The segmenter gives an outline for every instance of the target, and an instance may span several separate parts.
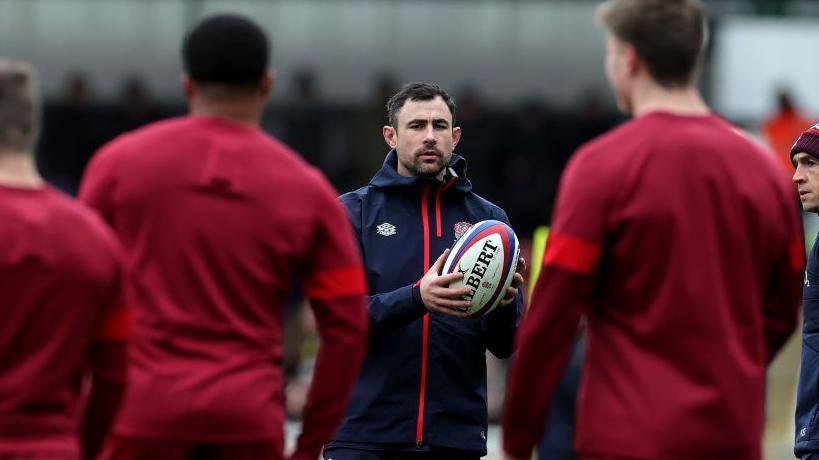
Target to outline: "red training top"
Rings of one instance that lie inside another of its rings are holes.
[[[637,459],[759,459],[764,410],[766,366],[795,328],[804,262],[803,237],[795,190],[781,173],[773,155],[716,116],[687,117],[657,111],[634,120],[584,146],[573,158],[564,173],[541,274],[519,336],[519,354],[511,372],[503,424],[504,448],[511,454],[525,455],[539,439],[550,398],[565,365],[581,314],[587,317],[588,347],[579,396],[575,443],[581,455]]]
[[[80,391],[86,369],[93,371],[93,393],[107,382],[120,387],[124,379],[124,341],[127,337],[128,327],[125,307],[122,250],[111,231],[97,215],[49,186],[30,188],[0,186],[0,456],[30,456],[34,458],[77,458],[81,448],[77,438],[81,416],[79,409]],[[116,406],[116,399],[110,407],[92,410],[97,421],[85,420],[104,432]],[[94,393],[91,400],[99,400]]]
[[[159,122],[114,140],[93,157],[82,184],[80,197],[103,215],[123,241],[136,284],[135,324],[128,387],[114,433],[139,439],[211,443],[273,442],[283,446],[282,303],[294,283],[300,282],[314,309],[322,341],[304,417],[303,432],[296,455],[314,459],[339,421],[363,358],[367,339],[366,289],[359,253],[345,213],[325,178],[288,148],[254,127],[216,118],[193,116]]]

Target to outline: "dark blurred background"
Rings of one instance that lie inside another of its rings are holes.
[[[457,122],[464,134],[456,151],[468,158],[468,173],[478,193],[497,203],[507,211],[518,232],[524,235],[530,234],[536,225],[548,222],[559,175],[569,156],[583,142],[613,126],[620,118],[612,112],[602,91],[591,91],[572,109],[554,108],[545,101],[533,98],[514,107],[502,108],[489,105],[479,90],[467,86],[448,89],[454,96],[458,105]],[[386,122],[384,103],[402,82],[390,75],[380,75],[375,79],[370,102],[360,105],[331,103],[322,98],[318,77],[313,71],[303,70],[293,75],[295,89],[289,100],[273,102],[264,117],[264,129],[291,146],[308,161],[322,169],[340,192],[363,186],[379,167],[388,148],[381,135],[381,128]],[[86,162],[100,146],[117,135],[156,120],[186,113],[183,102],[158,100],[146,82],[137,77],[126,78],[114,101],[97,97],[93,83],[85,74],[77,73],[67,76],[59,95],[48,99],[44,111],[38,157],[41,168],[49,180],[70,193],[75,192]]]
[[[386,148],[381,136],[386,98],[408,81],[436,81],[457,98],[457,122],[465,132],[457,151],[469,160],[469,174],[477,192],[506,209],[517,231],[527,236],[537,225],[548,224],[560,172],[573,151],[582,143],[621,121],[604,80],[602,34],[593,19],[597,1],[447,0],[0,0],[0,55],[32,61],[40,72],[46,102],[39,154],[40,165],[49,180],[73,194],[87,160],[99,146],[116,135],[156,120],[186,112],[179,85],[180,65],[177,52],[183,31],[203,15],[219,11],[237,11],[252,16],[269,30],[273,43],[273,63],[279,77],[263,127],[298,150],[306,159],[323,170],[340,192],[364,185],[382,161]],[[813,88],[819,79],[819,66],[809,56],[813,46],[819,45],[819,1],[715,0],[706,2],[714,18],[701,85],[710,103],[730,120],[763,136],[764,122],[779,115],[778,92],[786,92],[800,124],[819,106],[819,92]],[[790,141],[790,129],[780,136]]]

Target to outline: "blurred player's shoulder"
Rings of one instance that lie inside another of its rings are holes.
[[[338,193],[321,170],[311,164],[289,146],[261,129],[256,129],[259,136],[260,152],[264,157],[264,164],[268,167],[268,171],[280,179],[285,186],[299,188],[300,193],[307,194],[315,193],[320,196],[322,200],[330,199],[335,202]]]
[[[165,142],[173,142],[175,137],[169,137],[178,133],[180,129],[184,129],[190,117],[186,116],[180,116],[150,123],[136,129],[120,134],[105,144],[99,151],[117,150],[114,148],[141,142],[156,140],[161,140]]]
[[[789,174],[782,174],[782,165],[776,155],[763,140],[746,131],[731,125],[726,121],[732,129],[732,132],[748,147],[745,151],[747,155],[752,156],[759,166],[756,170],[765,175],[767,182],[774,183],[784,198],[784,202],[795,202],[796,198],[796,188],[793,183]],[[749,168],[745,168],[746,173]]]
[[[644,129],[639,119],[633,119],[622,123],[606,132],[595,137],[581,145],[576,151],[572,158],[578,158],[584,160],[596,159],[601,159],[612,153],[612,149],[620,151],[624,142],[632,139]]]
[[[594,138],[581,145],[570,158],[563,175],[587,173],[594,174],[598,179],[602,175],[611,173],[617,164],[623,164],[629,161],[629,155],[623,152],[634,145],[634,140],[641,136],[643,129],[639,120],[629,120]]]
[[[748,147],[747,151],[759,156],[766,162],[776,166],[778,170],[781,166],[777,162],[776,155],[762,138],[746,130],[735,125],[728,120],[721,117],[720,118],[725,124],[727,129],[741,142],[745,143]]]
[[[57,189],[47,185],[43,189],[35,193],[25,193],[25,201],[14,204],[14,200],[5,200],[0,208],[0,218],[10,224],[16,221],[23,225],[7,225],[6,232],[18,232],[18,236],[26,239],[30,235],[36,235],[36,240],[49,254],[47,265],[59,270],[71,268],[73,276],[89,276],[94,279],[104,282],[110,281],[112,275],[116,273],[122,260],[122,247],[111,229],[95,211]]]
[[[259,132],[263,134],[263,139],[268,145],[271,151],[277,155],[277,159],[284,162],[289,166],[293,167],[309,176],[323,180],[324,177],[320,170],[312,165],[293,149],[276,138],[262,131]]]
[[[121,251],[120,243],[110,227],[97,212],[85,204],[55,188],[49,187],[48,193],[52,204],[49,210],[53,213],[55,218],[59,219],[66,223],[71,223],[72,233],[91,240],[98,241],[104,250],[115,252]]]
[[[320,172],[289,147],[260,128],[214,117],[200,116],[182,116],[155,122],[118,136],[104,145],[94,156],[92,163],[96,169],[109,170],[114,167],[118,170],[128,171],[135,163],[141,164],[151,158],[170,155],[185,154],[200,156],[208,150],[230,151],[243,155],[242,163],[257,175],[274,175],[286,177],[290,181],[308,180],[313,181],[321,181],[323,177]]]
[[[115,164],[119,162],[122,157],[144,153],[140,148],[152,141],[174,142],[176,129],[188,117],[177,117],[151,123],[131,131],[118,135],[98,149],[91,159],[86,169],[86,173],[93,170],[95,174],[110,173]]]

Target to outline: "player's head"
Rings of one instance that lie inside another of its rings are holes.
[[[641,79],[650,79],[655,84],[667,89],[682,88],[694,84],[706,36],[706,24],[704,10],[699,0],[609,0],[598,7],[598,18],[607,33],[606,73],[622,111],[630,113],[632,109],[635,84]]]
[[[184,83],[186,94],[190,100],[197,96],[213,99],[236,100],[237,96],[260,97],[266,99],[272,87],[273,75],[269,68],[270,45],[266,34],[261,28],[248,18],[233,14],[218,14],[204,19],[186,34],[182,48],[182,56],[185,74]]]
[[[0,59],[0,154],[17,153],[30,153],[33,149],[38,130],[39,106],[39,95],[35,73],[33,67],[26,63]]]
[[[396,150],[398,158],[398,173],[407,176],[421,176],[432,177],[439,176],[449,163],[453,151],[460,138],[461,132],[460,128],[454,126],[455,118],[455,102],[448,94],[435,84],[425,83],[409,83],[387,101],[388,124],[382,128],[385,140],[390,147]]]
[[[797,187],[799,195],[804,211],[809,212],[819,212],[819,123],[804,131],[793,146],[790,153],[792,162],[796,169],[793,176],[793,180]]]

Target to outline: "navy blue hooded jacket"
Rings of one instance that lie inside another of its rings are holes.
[[[383,448],[387,444],[400,450],[407,447],[427,450],[441,447],[486,453],[487,413],[486,349],[501,359],[509,357],[513,350],[513,340],[523,305],[522,293],[513,305],[501,306],[483,318],[463,319],[427,312],[416,284],[445,249],[451,247],[456,238],[455,230],[482,220],[494,219],[509,223],[504,211],[472,192],[471,182],[465,178],[466,160],[456,154],[452,155],[444,183],[431,178],[400,176],[397,171],[397,154],[392,150],[368,186],[341,196],[341,200],[348,210],[360,245],[371,294],[369,301],[371,333],[367,357],[343,422],[330,445],[342,445],[346,442]]]
[[[798,458],[819,459],[819,421],[817,417],[819,413],[819,252],[819,234],[808,257],[803,290],[803,321],[801,368],[797,396],[795,453]]]

